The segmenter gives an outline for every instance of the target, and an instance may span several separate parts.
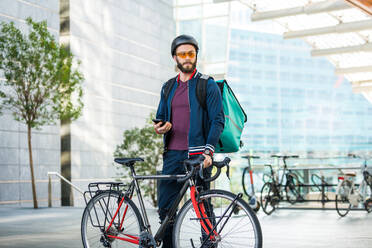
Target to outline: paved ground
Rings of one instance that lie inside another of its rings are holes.
[[[317,248],[321,247],[328,248],[363,248],[372,247],[372,214],[368,214],[360,211],[352,212],[345,218],[339,218],[336,211],[292,210],[280,210],[267,217],[261,211],[258,215],[263,230],[264,244],[264,248]],[[66,207],[42,208],[35,210],[31,208],[12,208],[0,207],[0,247],[8,248],[12,247],[23,248],[61,248],[82,247],[80,235],[80,222],[83,209]],[[156,211],[152,209],[149,213],[152,224],[155,228],[158,226]]]

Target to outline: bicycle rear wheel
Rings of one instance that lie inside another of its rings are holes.
[[[280,201],[280,197],[277,195],[276,194],[275,185],[269,182],[268,182],[264,184],[261,190],[261,197],[260,195],[261,204],[263,211],[268,215],[269,215],[273,212],[274,212],[278,205]]]
[[[237,196],[233,193],[221,190],[210,190],[200,194],[199,198],[206,206],[212,206],[208,214],[211,222],[217,226],[218,237],[213,241],[207,238],[201,227],[200,220],[197,216],[193,207],[191,200],[187,201],[178,214],[174,227],[173,234],[173,241],[174,247],[179,248],[201,247],[205,239],[207,240],[202,247],[227,247],[262,248],[262,231],[258,219],[252,210],[245,201],[239,198],[234,202]]]
[[[285,189],[287,201],[293,204],[300,200],[301,200],[300,188],[299,183],[298,177],[297,175],[293,173],[289,173],[287,176],[287,181],[285,187]]]
[[[346,216],[348,213],[351,207],[351,203],[350,203],[348,198],[350,193],[352,193],[352,186],[351,188],[352,183],[351,182],[347,180],[343,180],[338,189],[338,190],[335,201],[336,205],[336,210],[338,214],[342,217]]]
[[[143,228],[143,222],[138,209],[130,199],[125,198],[120,209],[119,210],[117,216],[114,220],[110,229],[107,231],[109,225],[118,208],[119,203],[122,196],[116,191],[105,191],[98,194],[91,199],[85,208],[82,219],[81,226],[82,241],[85,248],[106,247],[118,248],[121,247],[138,247],[138,244],[131,243],[117,238],[107,237],[109,235],[120,237],[124,239],[134,240],[134,237],[139,238],[141,232]],[[121,226],[120,223],[124,223]],[[123,216],[125,216],[123,221]]]

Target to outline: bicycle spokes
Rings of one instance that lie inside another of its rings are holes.
[[[218,234],[215,229],[214,231],[213,225],[210,220],[205,211],[204,205],[204,201],[198,202],[196,198],[197,193],[195,185],[190,188],[191,198],[196,215],[199,220],[202,227],[202,231],[206,233],[211,240],[214,240],[217,236],[218,238]],[[213,206],[208,206],[209,209]],[[213,234],[213,235],[210,234],[214,233]]]
[[[202,237],[200,241],[201,243],[201,247],[215,247],[213,246],[222,240],[221,234],[233,214],[238,216],[240,209],[237,204],[237,200],[242,199],[242,193],[238,194],[224,209],[220,216],[215,216],[213,210],[213,206],[210,200],[197,200],[197,194],[195,188],[191,188],[191,199],[195,213],[199,222],[201,226]],[[191,238],[190,241],[190,245],[195,248],[194,242]]]

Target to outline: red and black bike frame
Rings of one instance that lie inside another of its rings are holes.
[[[109,234],[111,226],[116,225],[116,230],[122,230],[123,225],[127,214],[128,206],[125,202],[126,199],[131,199],[135,189],[139,201],[141,214],[142,214],[144,226],[141,227],[141,231],[147,231],[151,236],[152,234],[151,229],[143,201],[140,189],[138,184],[138,180],[151,179],[162,180],[167,179],[165,180],[184,178],[186,175],[163,175],[141,176],[136,175],[133,168],[132,169],[133,180],[126,191],[121,193],[118,202],[118,206],[113,216],[108,216],[108,203],[103,203],[106,206],[99,206],[104,210],[105,216],[105,220],[102,227],[99,222],[98,225],[106,237],[112,239],[117,239],[135,244],[140,244],[140,237],[123,233],[122,232],[123,237]],[[199,197],[199,193],[194,185],[193,180],[189,179],[184,184],[176,199],[154,237],[155,241],[160,244],[164,236],[167,227],[171,221],[173,222],[179,205],[188,188],[190,188],[190,196],[196,215],[200,222],[202,228],[207,236],[203,243],[204,244],[208,239],[214,241],[219,238],[218,231],[222,230],[225,224],[223,224],[220,230],[216,229],[217,225],[225,218],[221,218],[214,226],[215,220],[211,221],[214,217],[212,216],[208,216],[206,209],[206,204],[210,204],[205,201],[200,201]],[[230,217],[235,207],[234,201],[226,210],[222,217],[226,217],[229,210],[232,209],[225,220],[226,223]],[[242,198],[241,193],[237,197]],[[98,226],[93,224],[92,218],[91,222],[93,226]],[[121,216],[121,209],[124,209]],[[117,223],[114,222],[117,217]],[[110,201],[110,194],[109,197],[108,202]],[[110,192],[112,187],[110,186]]]

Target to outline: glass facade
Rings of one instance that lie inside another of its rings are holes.
[[[262,153],[273,153],[277,152],[307,154],[328,154],[349,152],[367,149],[372,142],[372,105],[361,95],[353,93],[349,82],[342,77],[335,76],[333,67],[325,58],[311,58],[310,53],[310,46],[301,40],[285,40],[279,35],[255,32],[246,30],[231,29],[230,44],[227,78],[249,117],[243,134],[244,150],[251,150]]]
[[[230,5],[230,13],[225,16],[197,19],[182,15],[180,10],[176,13],[179,34],[184,33],[193,35],[201,42],[201,53],[199,57],[199,67],[203,73],[211,75],[223,75],[228,81],[241,103],[248,116],[242,139],[244,144],[243,151],[250,151],[261,154],[284,153],[296,153],[303,157],[322,156],[327,156],[365,150],[372,146],[372,105],[360,94],[353,94],[350,83],[341,76],[334,75],[334,66],[325,58],[310,57],[311,46],[300,39],[292,40],[286,40],[282,38],[280,27],[273,28],[273,22],[263,22],[251,24],[250,20],[251,10],[240,4],[235,3]],[[205,14],[206,4],[195,7]],[[269,30],[278,30],[278,34],[265,33]],[[227,4],[224,9],[229,9]]]

